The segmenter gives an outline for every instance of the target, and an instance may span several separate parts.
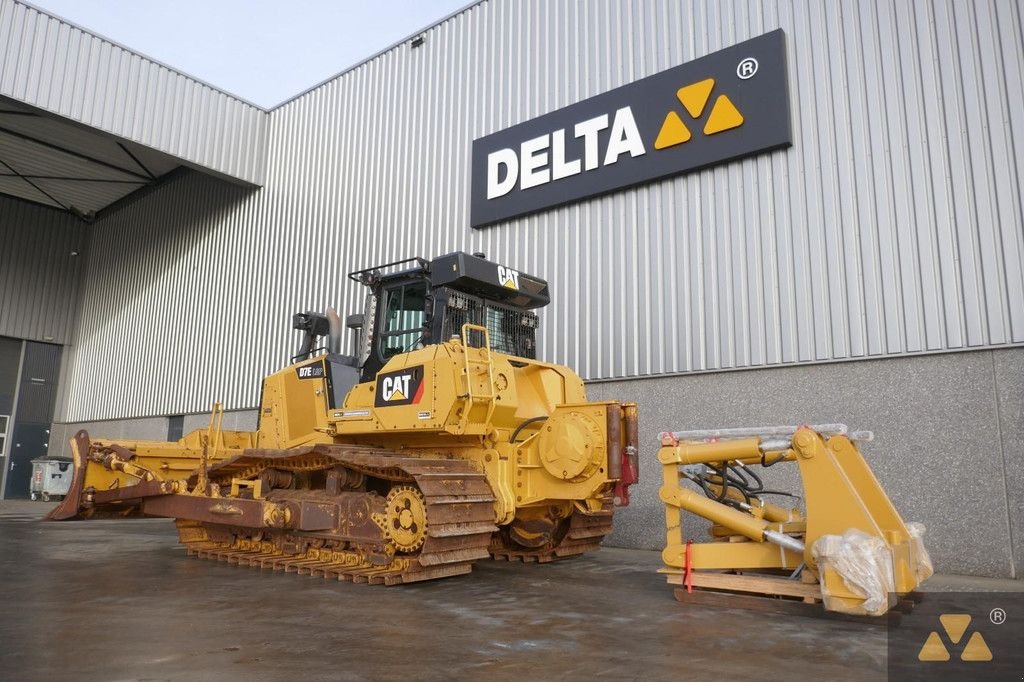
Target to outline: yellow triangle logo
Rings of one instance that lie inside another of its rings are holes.
[[[932,631],[918,654],[918,660],[923,662],[930,661],[948,661],[950,658],[949,654],[941,640],[937,632]]]
[[[716,101],[703,131],[705,135],[711,135],[740,126],[744,121],[743,117],[726,95],[720,95]]]
[[[654,145],[656,149],[663,149],[683,143],[691,139],[691,133],[677,113],[671,110],[666,117]]]
[[[503,286],[507,288],[518,289],[513,279],[509,278],[503,283]]]
[[[990,661],[994,658],[992,653],[980,632],[975,631],[971,636],[960,657],[962,661]]]
[[[971,621],[970,614],[943,614],[938,618],[953,644],[958,644]]]
[[[716,82],[712,77],[677,89],[676,97],[692,119],[698,120],[705,115]],[[704,135],[711,135],[738,127],[744,123],[744,118],[730,99],[725,95],[719,95],[716,99],[703,129]],[[655,149],[661,150],[687,142],[693,135],[677,111],[670,111],[666,116],[654,144]]]
[[[692,118],[697,119],[702,115],[704,108],[710,97],[711,92],[715,83],[714,79],[708,79],[680,88],[677,92],[678,98]]]
[[[401,390],[395,390],[387,400],[390,401],[401,400],[405,400],[406,398]]]

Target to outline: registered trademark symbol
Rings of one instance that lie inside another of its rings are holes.
[[[1001,608],[998,607],[991,610],[989,616],[991,622],[996,625],[999,625],[1005,622],[1007,615],[1005,611]]]
[[[747,57],[740,61],[735,72],[739,78],[745,80],[751,78],[757,73],[759,66],[757,59],[752,57]]]

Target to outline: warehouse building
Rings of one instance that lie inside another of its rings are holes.
[[[541,313],[540,357],[574,367],[589,383],[590,397],[638,401],[646,469],[609,543],[657,549],[663,542],[663,516],[653,459],[658,432],[679,428],[842,421],[876,433],[867,457],[906,519],[922,521],[939,571],[1018,578],[1024,575],[1024,117],[1024,40],[1020,5],[1010,0],[900,3],[866,0],[848,3],[639,0],[480,1],[269,111],[16,0],[0,0],[0,428],[6,497],[26,496],[29,460],[60,449],[80,427],[97,436],[165,439],[205,424],[215,399],[229,409],[226,427],[254,429],[260,378],[287,363],[297,341],[289,320],[299,310],[360,311],[363,294],[347,272],[412,256],[470,250],[550,281],[553,303]]]

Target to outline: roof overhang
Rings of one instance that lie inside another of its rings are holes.
[[[267,111],[18,0],[0,0],[0,192],[89,218],[143,186],[148,185],[179,166],[187,166],[239,184],[258,186],[264,181]]]
[[[70,212],[84,219],[92,219],[99,212],[136,190],[155,181],[181,164],[180,159],[147,148],[127,140],[119,139],[30,108],[6,98],[0,98],[0,193]]]

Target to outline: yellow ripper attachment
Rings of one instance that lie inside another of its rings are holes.
[[[933,572],[922,538],[924,528],[919,524],[905,524],[862,456],[857,444],[871,440],[871,432],[850,433],[843,424],[675,432],[662,434],[658,456],[664,475],[660,496],[666,507],[667,545],[662,554],[669,583],[708,590],[751,593],[813,602],[822,601],[827,610],[860,615],[881,616],[895,605],[897,598],[912,591]],[[789,494],[766,490],[757,470],[783,463],[797,463],[803,486],[804,510],[769,503],[762,497]],[[698,543],[683,539],[681,522],[684,509],[711,522],[711,541]]]

